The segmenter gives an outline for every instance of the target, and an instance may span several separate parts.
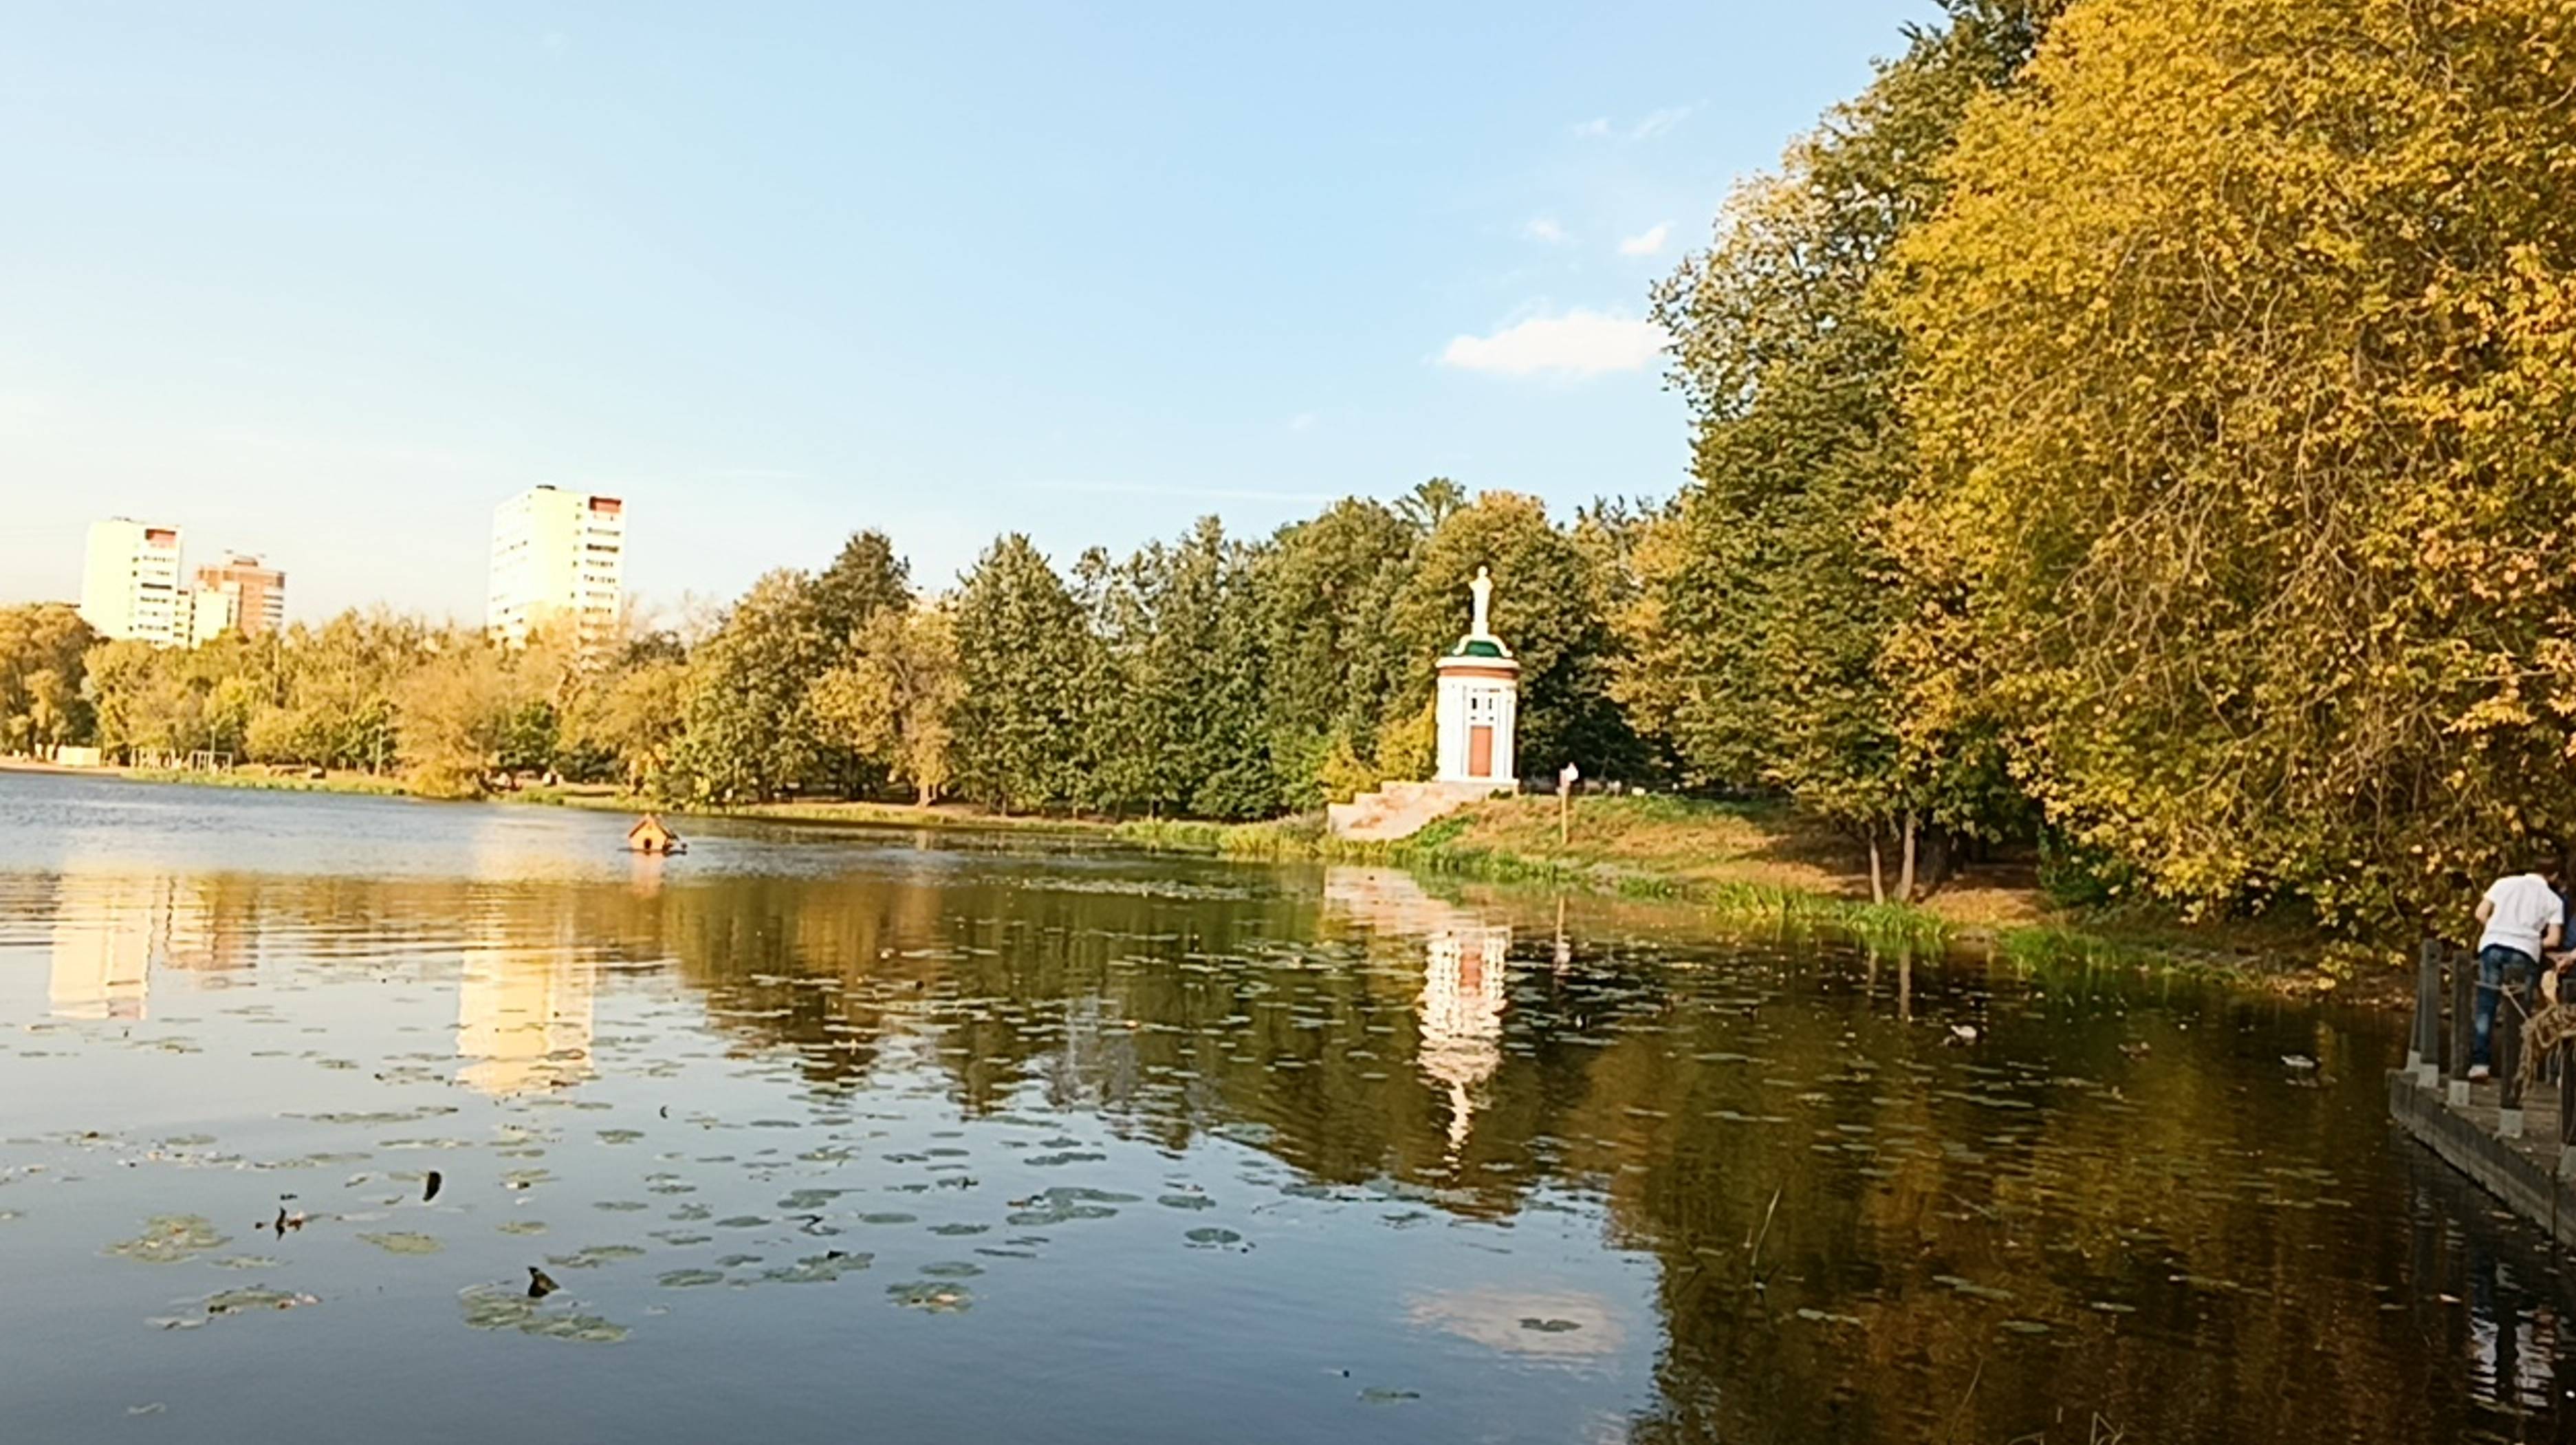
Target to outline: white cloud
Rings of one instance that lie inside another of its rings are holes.
[[[1669,223],[1658,223],[1642,233],[1622,239],[1618,245],[1619,254],[1627,256],[1651,256],[1660,252],[1668,239],[1671,227]]]
[[[1316,413],[1308,411],[1298,413],[1291,417],[1287,424],[1288,430],[1301,433],[1309,431],[1316,425],[1318,419]]]
[[[1553,217],[1541,216],[1524,223],[1523,235],[1532,240],[1551,245],[1563,243],[1569,239],[1568,233]]]
[[[1452,338],[1440,356],[1441,364],[1469,371],[1518,376],[1547,372],[1581,376],[1640,369],[1654,359],[1667,343],[1667,334],[1653,322],[1577,307],[1557,316],[1534,316],[1484,336],[1462,335]]]
[[[1597,117],[1571,126],[1572,135],[1582,138],[1606,138],[1611,132],[1611,123],[1608,117]]]
[[[1668,132],[1678,125],[1692,113],[1693,106],[1682,106],[1660,109],[1644,117],[1630,129],[1628,139],[1635,141],[1647,140]]]

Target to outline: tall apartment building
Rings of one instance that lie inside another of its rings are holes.
[[[532,630],[547,622],[570,622],[585,645],[605,643],[615,636],[623,604],[623,551],[625,519],[621,500],[541,485],[499,504],[494,513],[487,626],[511,644],[524,643]]]
[[[190,613],[189,642],[198,646],[236,630],[250,639],[277,632],[284,625],[285,577],[282,571],[264,566],[257,556],[232,553],[224,564],[199,566],[187,598]]]
[[[191,642],[187,599],[182,595],[180,571],[180,534],[177,528],[152,526],[126,517],[96,521],[89,530],[79,613],[98,633],[111,640],[140,640],[164,647]]]

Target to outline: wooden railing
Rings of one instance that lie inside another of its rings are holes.
[[[2449,1102],[2465,1108],[2471,1100],[2469,1071],[2474,1041],[2474,1012],[2482,984],[2474,952],[2429,938],[2420,946],[2414,1022],[2409,1036],[2408,1067],[2421,1087],[2446,1086]],[[2524,1024],[2539,997],[2536,973],[2520,989],[2501,985],[2491,1040],[2491,1076],[2497,1090],[2498,1132],[2512,1138],[2522,1133]],[[2544,1079],[2555,1066],[2560,1145],[2576,1148],[2576,1038],[2557,1044],[2537,1074]]]

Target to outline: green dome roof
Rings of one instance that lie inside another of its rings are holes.
[[[1503,659],[1510,657],[1498,641],[1490,638],[1470,637],[1462,640],[1449,656]]]

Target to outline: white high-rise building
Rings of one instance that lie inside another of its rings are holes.
[[[79,614],[99,633],[110,640],[141,640],[160,646],[189,644],[191,619],[181,587],[181,535],[177,528],[153,526],[124,517],[94,522],[89,531]]]
[[[621,499],[562,490],[546,484],[502,502],[494,513],[487,626],[512,644],[524,643],[533,629],[550,621],[570,621],[585,645],[598,645],[614,638],[623,604],[623,549],[625,521]]]

